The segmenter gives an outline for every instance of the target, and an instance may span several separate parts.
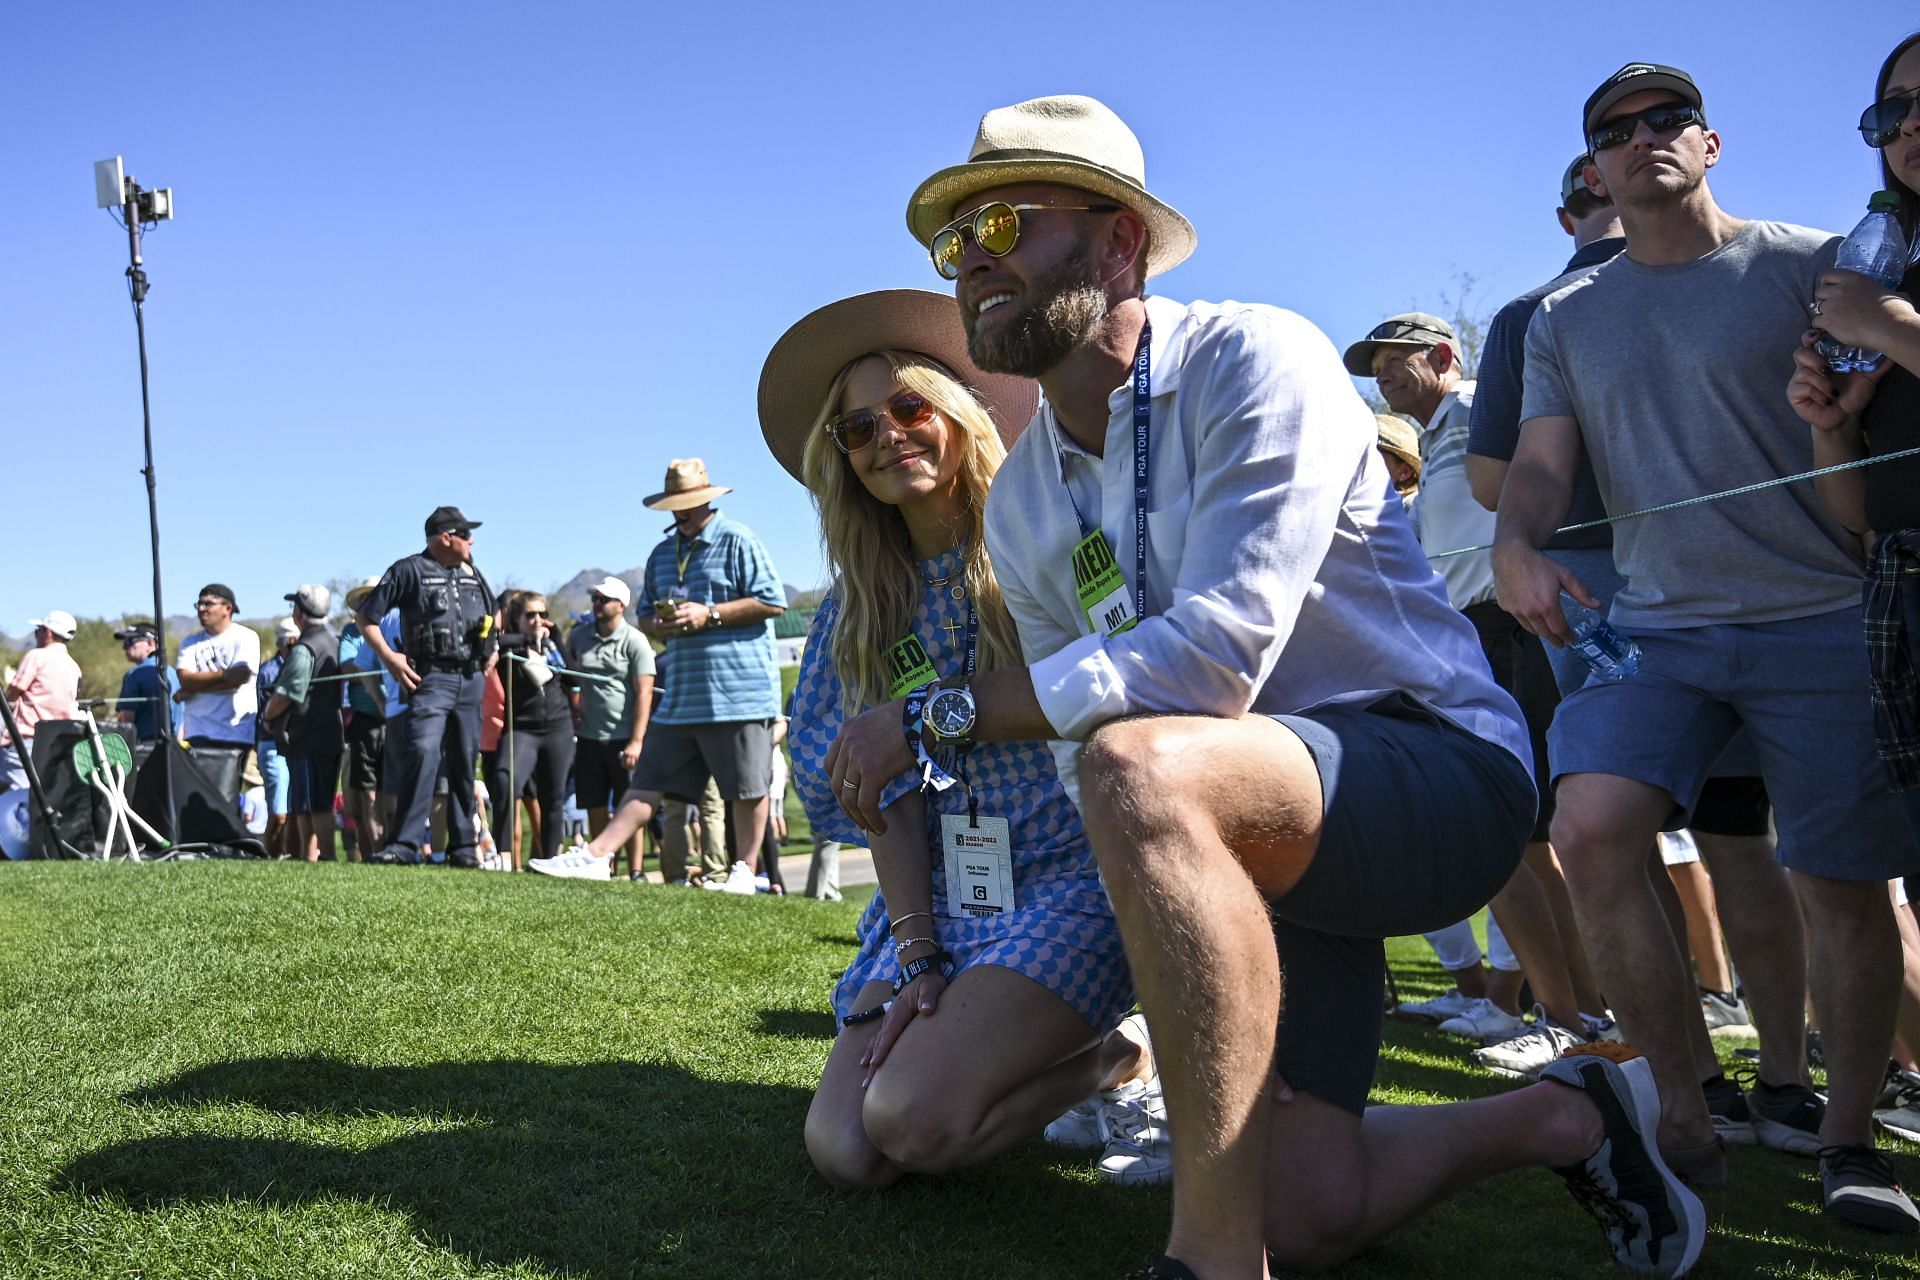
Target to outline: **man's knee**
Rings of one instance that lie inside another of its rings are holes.
[[[1317,1197],[1311,1205],[1293,1199],[1283,1204],[1269,1204],[1263,1230],[1271,1264],[1277,1271],[1312,1272],[1329,1269],[1351,1258],[1358,1250],[1364,1224],[1365,1194]]]
[[[1082,749],[1078,764],[1084,814],[1090,830],[1113,836],[1129,832],[1137,833],[1159,821],[1182,821],[1199,812],[1194,800],[1195,759],[1200,743],[1191,723],[1181,718],[1145,716],[1112,721],[1098,729]]]
[[[1839,880],[1794,870],[1790,877],[1798,899],[1808,914],[1840,925],[1848,921],[1858,925],[1893,927],[1895,923],[1894,908],[1884,882]]]

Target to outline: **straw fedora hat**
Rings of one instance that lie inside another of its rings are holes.
[[[697,458],[671,460],[668,466],[663,491],[645,498],[642,505],[652,510],[675,511],[701,506],[724,494],[732,492],[731,488],[710,484],[704,460]]]
[[[802,466],[805,444],[833,382],[844,367],[864,356],[887,349],[919,353],[941,366],[973,392],[989,412],[1003,441],[1010,447],[1033,416],[1039,401],[1038,384],[1026,378],[982,372],[970,360],[958,302],[952,295],[916,289],[893,289],[862,294],[826,305],[795,323],[776,343],[764,364],[757,395],[763,433],[774,457],[795,478],[806,484]]]
[[[1412,467],[1417,477],[1422,468],[1418,435],[1412,424],[1405,419],[1392,414],[1376,414],[1377,434],[1377,447],[1394,455]]]
[[[1065,185],[1103,195],[1143,216],[1149,233],[1146,275],[1152,277],[1172,269],[1194,252],[1197,236],[1189,220],[1146,190],[1144,155],[1138,139],[1111,109],[1092,98],[1075,94],[1040,98],[989,111],[980,122],[967,162],[938,171],[913,192],[907,212],[908,229],[923,247],[952,219],[961,202],[982,191],[1016,183],[1049,183]]]

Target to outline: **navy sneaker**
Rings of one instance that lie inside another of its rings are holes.
[[[380,865],[419,865],[422,860],[418,851],[407,846],[392,844],[384,847],[367,858],[368,863]]]
[[[1661,1106],[1650,1066],[1638,1052],[1618,1043],[1599,1042],[1574,1049],[1543,1069],[1540,1078],[1581,1090],[1599,1110],[1605,1134],[1597,1151],[1580,1164],[1554,1170],[1567,1182],[1570,1194],[1600,1222],[1616,1261],[1637,1272],[1663,1277],[1683,1277],[1697,1261],[1707,1232],[1703,1202],[1668,1169],[1655,1144]]]

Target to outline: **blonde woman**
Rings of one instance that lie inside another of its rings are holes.
[[[984,744],[967,752],[928,753],[938,790],[910,771],[881,789],[885,833],[855,830],[833,794],[822,763],[844,719],[937,680],[1020,663],[1018,642],[979,534],[987,488],[1006,451],[1001,432],[1017,433],[1037,406],[1033,383],[980,373],[967,358],[958,307],[950,295],[898,289],[842,300],[801,319],[771,351],[760,382],[761,425],[776,458],[813,493],[834,581],[808,635],[790,731],[794,778],[817,837],[870,845],[880,888],[859,923],[860,950],[833,993],[841,1029],[806,1120],[807,1150],[824,1178],[844,1188],[883,1188],[907,1172],[934,1173],[982,1161],[1040,1134],[1047,1122],[1099,1089],[1121,1100],[1142,1096],[1149,1058],[1140,1031],[1116,1032],[1134,997],[1121,946],[1078,815],[1061,788],[1046,744]]]

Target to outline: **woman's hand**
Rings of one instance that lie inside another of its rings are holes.
[[[861,1087],[869,1085],[899,1037],[914,1018],[934,1015],[941,995],[947,987],[947,981],[936,967],[928,970],[906,986],[891,1002],[878,1030],[859,1062],[865,1070]]]
[[[1839,431],[1855,418],[1872,399],[1878,382],[1892,366],[1891,360],[1883,361],[1878,369],[1869,372],[1833,373],[1827,368],[1826,360],[1815,349],[1822,336],[1822,330],[1811,329],[1803,333],[1800,344],[1793,352],[1795,372],[1788,385],[1787,398],[1794,411],[1811,426],[1820,431]]]
[[[1813,320],[1835,340],[1843,345],[1882,349],[1887,345],[1890,332],[1902,323],[1913,324],[1917,315],[1911,303],[1904,295],[1889,290],[1873,279],[1855,272],[1835,268],[1822,277],[1814,292]]]
[[[895,699],[858,715],[844,723],[828,752],[825,763],[834,794],[842,808],[860,829],[882,835],[888,830],[880,806],[880,795],[887,782],[914,766],[915,761],[906,743],[902,725],[902,700]]]

